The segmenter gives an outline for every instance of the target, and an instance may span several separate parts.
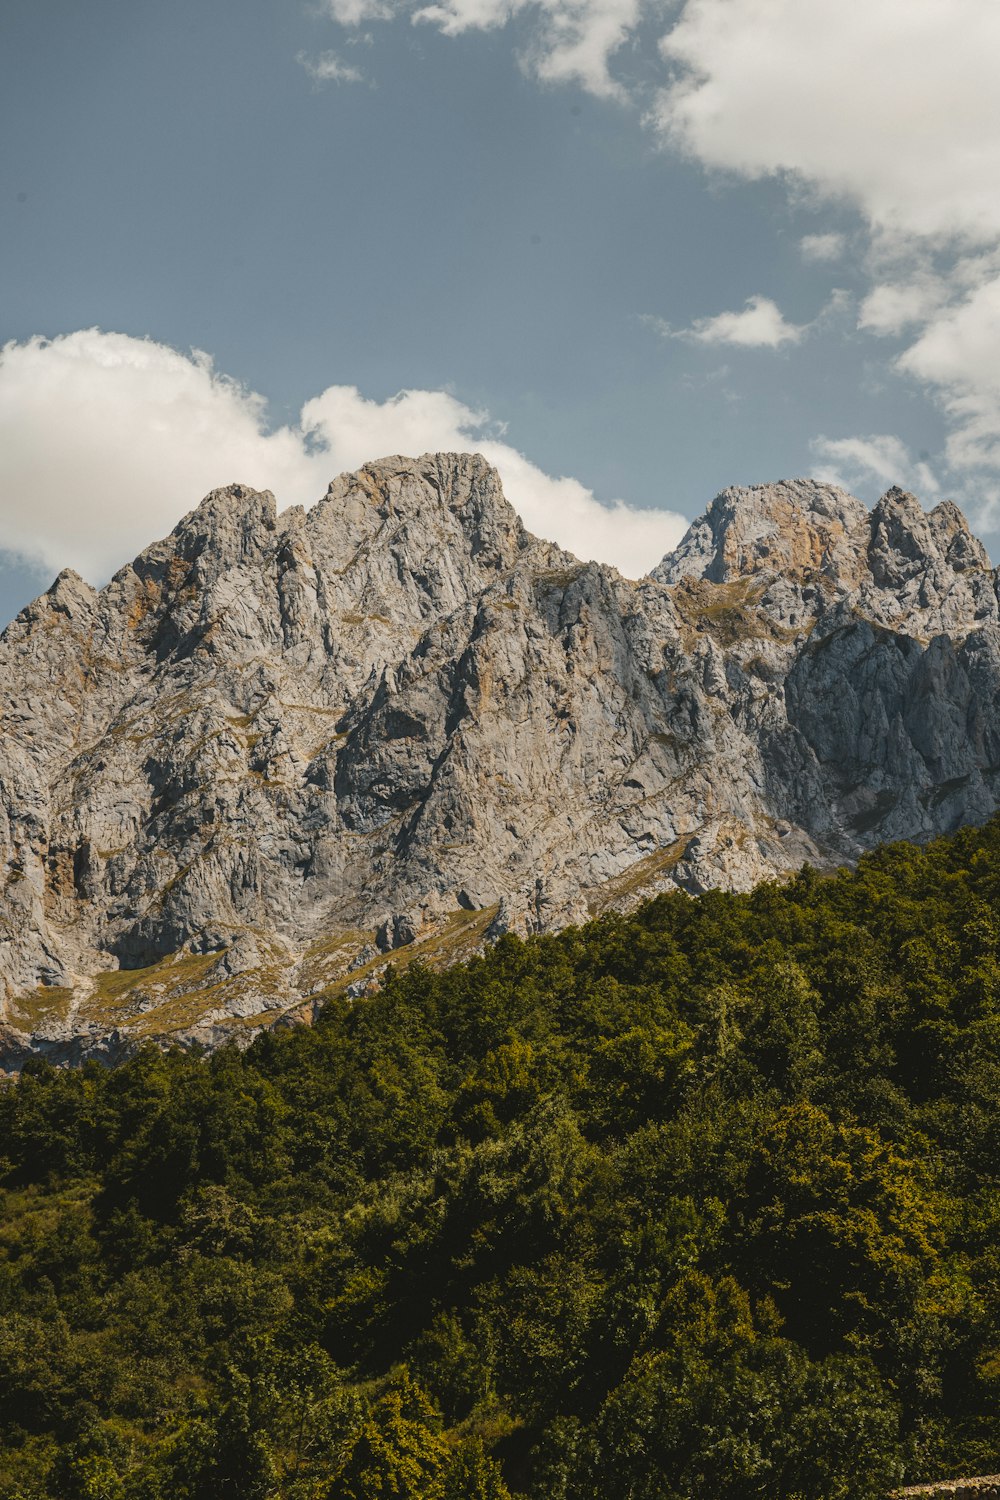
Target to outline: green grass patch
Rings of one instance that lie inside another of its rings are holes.
[[[71,987],[51,986],[39,986],[34,990],[13,1000],[10,1007],[11,1021],[20,1030],[32,1033],[43,1029],[46,1025],[67,1019],[74,992]]]

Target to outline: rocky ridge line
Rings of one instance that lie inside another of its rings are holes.
[[[35,1050],[60,1058],[119,1053],[146,1036],[217,1040],[305,1014],[338,990],[362,990],[387,960],[451,961],[505,931],[547,931],[669,888],[744,887],[810,862],[826,869],[889,837],[922,839],[989,816],[1000,802],[1000,623],[996,574],[958,509],[946,501],[927,514],[911,494],[891,489],[872,511],[837,488],[806,480],[725,490],[649,577],[632,583],[607,566],[583,562],[526,532],[481,456],[444,454],[385,459],[336,480],[316,507],[277,513],[273,497],[238,484],[216,492],[98,592],[66,572],[0,636],[0,844],[5,868],[0,920],[0,990],[7,1066]]]

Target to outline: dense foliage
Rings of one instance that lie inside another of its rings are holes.
[[[507,938],[483,958],[438,975],[413,967],[364,1002],[334,1001],[314,1028],[279,1031],[205,1059],[148,1050],[121,1067],[59,1071],[37,1063],[0,1096],[0,1496],[68,1500],[504,1500],[519,1493],[537,1500],[874,1500],[900,1481],[1000,1468],[1000,821],[924,848],[889,846],[834,879],[812,873],[744,895],[663,896],[635,914],[525,943]]]

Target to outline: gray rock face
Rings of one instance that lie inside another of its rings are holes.
[[[216,492],[98,593],[66,572],[0,636],[0,1009],[2,1062],[12,1067],[31,1049],[57,1058],[118,1054],[146,1035],[218,1039],[304,1015],[336,989],[360,994],[387,961],[455,959],[502,932],[550,929],[674,886],[742,888],[810,861],[827,868],[888,837],[924,838],[988,816],[1000,801],[1000,625],[996,574],[953,504],[925,513],[914,497],[892,489],[873,510],[830,486],[803,481],[724,491],[650,577],[636,584],[527,535],[482,457],[442,454],[384,460],[337,479],[314,509],[276,513],[273,497],[238,484]]]

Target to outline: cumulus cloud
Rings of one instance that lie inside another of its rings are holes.
[[[290,499],[302,499],[302,444],[290,430],[264,435],[264,401],[214,371],[207,354],[186,355],[153,342],[90,329],[53,339],[5,345],[0,363],[0,545],[54,568],[69,564],[96,581],[158,534],[163,534],[209,487],[240,478],[269,487]]]
[[[696,320],[689,329],[680,331],[675,336],[685,337],[699,343],[713,345],[723,344],[749,348],[777,348],[783,345],[799,342],[807,330],[807,325],[795,325],[787,321],[773,300],[760,295],[749,298],[742,311],[726,312]]]
[[[55,571],[68,564],[98,583],[155,537],[166,533],[210,489],[237,480],[274,491],[280,505],[314,502],[335,474],[386,454],[475,450],[499,468],[507,495],[530,529],[583,556],[613,563],[629,576],[641,576],[674,546],[688,523],[669,511],[600,504],[589,489],[573,478],[549,476],[509,444],[484,412],[473,410],[445,391],[408,390],[382,403],[366,399],[352,386],[332,386],[304,404],[298,423],[268,430],[265,400],[216,370],[206,353],[185,354],[151,340],[92,330],[7,344],[0,353],[0,547]]]
[[[934,499],[940,492],[940,484],[926,461],[913,459],[907,446],[895,435],[880,434],[863,437],[855,436],[840,439],[816,438],[811,445],[818,461],[812,471],[813,477],[849,490],[855,488],[868,493],[874,483],[880,492],[894,485],[900,485],[928,499]]]
[[[919,273],[902,282],[877,283],[863,300],[859,313],[859,327],[882,336],[902,334],[906,329],[925,322],[948,300],[949,291],[944,279],[925,273]]]
[[[596,96],[625,100],[627,90],[612,76],[610,62],[639,22],[641,8],[639,0],[567,0],[557,4],[544,4],[539,8],[542,21],[532,44],[522,57],[522,62],[542,80],[555,83],[578,82]]]
[[[925,503],[935,503],[946,493],[958,500],[975,533],[988,535],[1000,531],[1000,489],[994,477],[984,471],[955,473],[957,467],[952,461],[952,480],[946,488],[930,464],[923,456],[915,458],[905,443],[895,435],[880,434],[837,439],[817,437],[811,445],[815,460],[810,472],[813,477],[856,493],[868,501],[873,501],[890,486],[899,485],[913,492]]]
[[[948,460],[957,468],[996,467],[1000,461],[1000,278],[993,276],[960,301],[940,310],[929,320],[917,339],[898,359],[897,367],[934,387],[954,426],[947,443]]]
[[[884,233],[989,241],[1000,234],[1000,118],[996,106],[995,60],[1000,50],[1000,8],[975,0],[781,0],[690,0],[661,44],[665,59],[679,71],[658,96],[654,118],[669,139],[705,164],[753,178],[785,173],[856,203],[872,225]]]

